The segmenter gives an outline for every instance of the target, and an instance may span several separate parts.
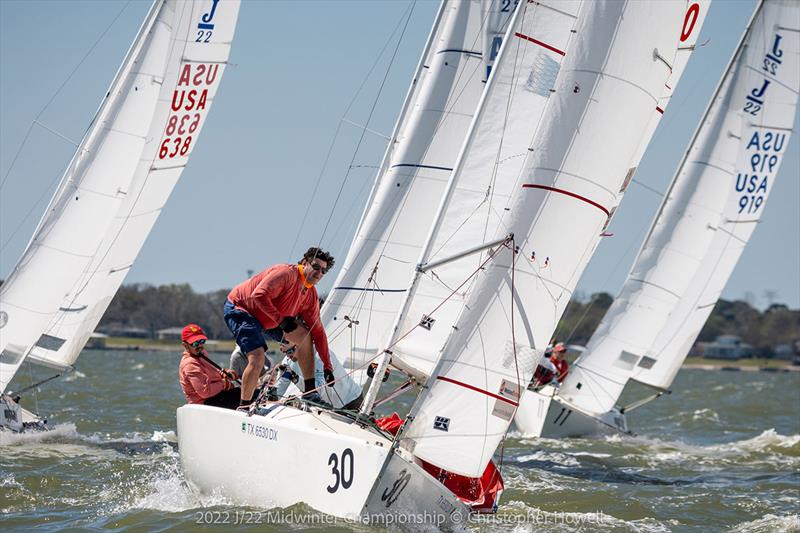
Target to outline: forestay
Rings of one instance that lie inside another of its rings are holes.
[[[777,2],[767,2],[758,12],[742,39],[691,143],[625,284],[562,387],[560,395],[578,407],[593,413],[607,412],[615,403],[630,377],[658,388],[668,387],[716,301],[757,219],[782,155],[774,151],[775,143],[787,138],[792,126],[797,92],[797,33],[788,31],[792,37],[780,42],[796,48],[782,61],[788,68],[774,74],[763,71],[766,59],[774,44],[773,28],[780,17],[792,14]],[[758,112],[751,114],[752,98],[758,99]],[[769,137],[767,150],[761,150],[767,132]],[[766,82],[770,90],[760,93]],[[752,191],[745,191],[753,180]],[[757,133],[756,145],[750,144]]]
[[[441,328],[450,333],[426,388],[414,406],[402,443],[417,456],[451,472],[474,477],[480,476],[511,422],[522,390],[531,378],[534,362],[542,353],[609,218],[623,182],[667,80],[677,47],[675,32],[684,16],[684,3],[594,1],[521,4],[511,34],[516,38],[505,42],[463,156],[454,175],[452,194],[444,200],[440,221],[434,228],[431,253],[422,259],[425,264],[452,245],[451,250],[514,235],[510,246],[495,249],[493,256],[452,262],[434,270],[439,279],[449,279],[451,269],[460,275],[459,283],[471,276],[472,284],[455,313],[449,310],[441,320],[435,313],[423,320],[425,334]],[[518,114],[526,111],[507,112],[523,98],[538,114],[531,129],[514,129]],[[429,309],[425,288],[434,286],[429,279],[414,294],[407,320],[420,322],[419,309]],[[478,206],[482,224],[479,232],[462,237],[460,230]],[[493,131],[496,140],[487,146],[480,140],[483,131]],[[523,70],[519,66],[531,56],[538,57]],[[418,341],[409,348],[422,349],[423,343]],[[439,302],[445,292],[438,288]]]
[[[453,167],[483,90],[493,48],[497,31],[507,25],[509,9],[504,12],[501,2],[462,1],[450,0],[442,4],[394,131],[360,224],[338,277],[322,311],[322,320],[328,332],[332,351],[353,368],[378,353],[380,343],[385,341],[405,296],[405,291]]]
[[[2,308],[7,317],[2,333],[2,355],[0,383],[4,390],[28,349],[35,360],[61,367],[73,364],[128,271],[193,150],[222,77],[238,15],[239,2],[211,0],[192,2],[170,0],[155,3],[100,109],[63,178],[62,183],[24,255],[2,289]]]

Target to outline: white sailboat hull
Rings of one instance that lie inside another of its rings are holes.
[[[391,448],[391,441],[378,431],[361,427],[350,419],[318,409],[307,411],[278,404],[270,404],[258,414],[250,416],[242,412],[200,405],[186,405],[177,410],[178,444],[186,478],[202,493],[218,493],[240,504],[269,508],[304,503],[319,511],[346,519],[359,520],[367,514],[372,521],[378,515],[420,514],[427,512],[440,527],[446,527],[453,512],[467,513],[468,509],[456,496],[418,466],[407,452],[398,449],[379,480],[381,469]]]
[[[561,438],[566,437],[579,437],[616,432],[629,433],[625,415],[615,408],[608,412],[598,415],[585,412],[567,402],[556,394],[558,390],[551,386],[547,386],[539,391],[527,391],[523,396],[515,417],[515,423],[520,432],[527,437]]]
[[[47,421],[34,413],[23,408],[7,394],[0,394],[0,431],[4,430],[17,433],[27,431],[40,431],[49,429],[47,425]]]

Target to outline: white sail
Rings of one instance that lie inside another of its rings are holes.
[[[648,128],[648,132],[641,141],[637,152],[636,163],[631,169],[623,185],[625,191],[648,146],[649,142],[670,102],[674,91],[681,78],[687,64],[694,50],[707,14],[711,0],[685,0],[684,14],[678,34],[678,49],[672,65],[672,71],[662,90]]]
[[[128,271],[194,147],[222,75],[238,13],[238,2],[213,0],[190,2],[172,0],[155,4],[103,104],[66,173],[55,198],[18,265],[2,288],[3,323],[0,362],[0,387],[3,391],[27,352],[38,361],[65,367],[73,363]]]
[[[498,26],[504,25],[510,13],[501,12],[501,2],[495,1],[482,7],[480,0],[447,0],[441,7],[376,179],[376,183],[347,256],[321,313],[332,351],[351,367],[356,367],[379,352],[379,343],[385,341],[405,295],[406,287],[433,219],[436,206],[443,192],[483,90],[486,75],[484,35],[494,35]]]
[[[625,284],[561,388],[560,396],[572,404],[591,413],[603,413],[612,408],[630,377],[658,388],[668,387],[716,301],[761,211],[768,189],[747,193],[731,191],[745,179],[740,174],[757,175],[764,184],[771,184],[782,154],[774,153],[774,136],[787,139],[793,123],[797,92],[797,32],[789,30],[785,45],[789,53],[783,59],[780,73],[772,74],[762,71],[781,20],[797,20],[797,4],[767,1],[749,25],[691,143]],[[754,136],[769,133],[772,140],[770,150],[747,148]],[[747,98],[760,93],[766,79],[771,87],[758,98],[757,104]],[[767,167],[748,170],[755,155]],[[745,197],[749,205],[730,205]],[[756,116],[748,111],[753,105],[759,106]]]
[[[720,296],[764,210],[766,202],[789,145],[796,112],[800,87],[800,2],[767,0],[753,22],[747,42],[756,44],[747,45],[761,50],[761,57],[753,56],[754,64],[759,70],[747,70],[751,91],[738,103],[744,113],[738,157],[732,178],[728,182],[728,198],[710,245],[691,284],[653,344],[652,351],[655,364],[648,369],[638,367],[632,377],[636,381],[658,388],[670,387],[684,360]],[[760,105],[746,97],[760,92],[765,80],[770,82]]]
[[[458,207],[459,188],[476,172],[485,174],[482,158],[490,159],[490,175],[506,164],[515,166],[510,183],[492,182],[481,235],[488,242],[513,234],[511,249],[496,249],[472,278],[471,288],[457,315],[447,315],[443,324],[437,319],[430,331],[439,328],[451,331],[426,388],[412,411],[402,444],[422,459],[453,472],[472,477],[480,477],[511,422],[521,393],[557,324],[609,218],[642,137],[650,132],[648,125],[678,49],[674,30],[683,18],[685,5],[681,2],[595,2],[521,3],[514,29],[509,30],[520,39],[504,44],[463,159],[454,175],[455,186],[432,236],[432,242],[451,242],[460,239],[459,226],[472,213]],[[545,111],[522,141],[508,131],[518,114],[502,112],[516,103],[520,86],[541,97],[529,100],[535,106],[548,99]],[[491,128],[504,142],[523,142],[523,152],[498,152],[495,144],[487,148],[474,142],[484,128]],[[561,63],[556,76],[541,76],[542,62],[512,77],[518,61],[527,60],[530,53]],[[463,282],[478,266],[473,258],[449,263],[436,270],[439,278],[458,268]],[[516,31],[532,22],[545,36]],[[486,188],[472,190],[473,211]],[[435,245],[427,264],[439,251]],[[421,323],[429,325],[436,312]],[[556,78],[553,84],[539,82]],[[475,244],[474,233],[467,242]]]
[[[498,218],[518,184],[528,151],[555,83],[581,2],[568,2],[559,4],[545,3],[535,5],[521,4],[513,27],[508,30],[503,56],[495,66],[469,141],[464,147],[457,174],[445,200],[446,208],[429,239],[423,262],[431,263],[488,241],[494,234]],[[469,284],[459,288],[485,259],[487,251],[429,271],[412,284],[412,293],[391,342],[392,364],[405,370],[426,376],[430,374],[466,300]]]

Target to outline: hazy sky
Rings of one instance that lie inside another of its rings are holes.
[[[318,242],[328,219],[332,215],[323,245],[343,261],[385,146],[385,139],[369,133],[365,138],[336,209],[332,204],[346,173],[361,131],[343,122],[309,216],[302,219],[341,118],[364,125],[398,39],[389,40],[410,6],[409,1],[279,2],[243,1],[230,65],[190,162],[125,283],[188,283],[201,292],[230,286],[242,280],[248,271],[297,258],[299,250]],[[150,2],[1,0],[0,5],[0,182],[0,277],[7,276],[26,245],[75,147],[85,130],[148,9]],[[585,293],[618,291],[661,199],[655,191],[665,191],[693,131],[754,7],[755,1],[714,0],[693,57],[635,177],[642,185],[632,184],[609,230],[615,235],[604,240],[577,288]],[[793,137],[761,222],[724,292],[725,299],[746,298],[763,308],[772,290],[776,301],[800,307],[800,169],[797,136]],[[382,134],[390,134],[439,3],[421,0],[416,5],[368,127]],[[345,110],[366,77],[366,84],[346,117]],[[389,46],[369,78],[367,74],[388,40]],[[26,132],[38,115],[38,121],[23,146]],[[323,292],[333,283],[335,272],[324,281]],[[300,243],[291,253],[296,234],[302,227]],[[24,147],[8,173],[20,146]]]

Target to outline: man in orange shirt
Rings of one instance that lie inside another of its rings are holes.
[[[221,370],[213,366],[205,357],[205,344],[208,338],[201,327],[195,324],[189,324],[182,330],[182,343],[184,347],[184,352],[179,365],[179,377],[180,383],[189,404],[203,404],[234,409],[239,405],[240,390],[228,380],[235,377],[235,373],[225,369]]]
[[[246,354],[248,362],[242,376],[241,398],[240,405],[248,405],[252,402],[260,371],[265,363],[266,340],[291,343],[297,347],[295,355],[305,380],[304,387],[310,401],[319,401],[319,396],[315,391],[313,347],[315,348],[323,364],[325,380],[329,385],[334,381],[326,334],[320,320],[318,295],[315,286],[333,266],[335,258],[315,246],[308,249],[299,264],[281,264],[270,267],[235,287],[229,294],[224,307],[224,318],[242,352]]]

